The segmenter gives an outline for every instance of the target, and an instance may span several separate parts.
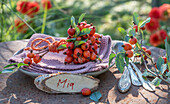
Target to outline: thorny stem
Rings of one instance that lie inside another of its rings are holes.
[[[142,33],[140,29],[139,31],[141,36],[141,44],[142,46],[142,41],[143,41],[142,37]]]
[[[165,82],[169,85],[170,85],[170,83],[160,76],[161,75],[156,74],[150,70],[149,69],[147,66],[145,60],[144,63],[144,64],[148,72],[149,72],[159,78]],[[143,59],[144,60],[144,57],[142,57]]]
[[[170,85],[170,82],[166,81],[163,77],[161,77],[157,71],[158,70],[154,67],[154,69],[156,73],[152,72],[154,71],[149,70],[149,68],[148,68],[143,56],[142,55],[141,53],[140,53],[144,63],[145,67],[146,67],[147,71],[159,78],[165,82],[169,85]],[[148,57],[146,58],[149,58],[153,66],[154,66],[154,62],[153,61],[151,57],[150,58],[149,54],[142,50],[137,50],[141,52],[146,56]],[[142,38],[143,40],[142,34],[140,34],[141,36],[141,46],[142,44]],[[140,31],[140,33],[141,33],[141,32]],[[141,48],[141,47],[140,46],[140,48]]]
[[[143,52],[144,55],[148,57],[146,58],[148,58],[152,61],[151,62],[154,67],[154,63],[152,59],[153,58],[150,58],[150,57],[147,53],[142,50],[138,50],[138,51]],[[154,69],[157,75],[158,75],[158,73],[155,67],[154,68]],[[141,53],[141,57],[144,57],[142,55]],[[142,59],[144,60],[144,58]],[[146,61],[144,61],[144,62],[145,62]]]

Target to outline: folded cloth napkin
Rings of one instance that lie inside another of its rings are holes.
[[[39,64],[33,63],[32,65],[28,66],[22,66],[22,70],[23,69],[30,72],[39,73],[48,74],[60,72],[75,73],[83,73],[99,71],[103,69],[108,67],[109,57],[109,56],[111,52],[111,47],[112,43],[111,39],[109,35],[105,36],[101,36],[103,37],[99,40],[101,41],[100,48],[97,50],[99,54],[98,56],[102,59],[101,63],[100,61],[94,62],[89,62],[82,64],[77,65],[75,64],[69,64],[65,65],[64,62],[64,58],[65,60],[66,55],[63,54],[63,51],[61,51],[58,53],[49,52],[43,56],[41,62],[37,63]],[[24,50],[22,53],[15,55],[9,59],[9,63],[18,63],[23,62],[23,59],[26,58],[26,54],[31,51],[28,51]],[[33,34],[33,35],[30,39],[26,47],[30,47],[32,41],[37,38],[45,38],[50,36],[43,34]],[[55,37],[54,36],[55,40],[59,41],[62,38],[57,38]],[[48,44],[44,42],[44,43],[41,44],[41,46]],[[33,53],[37,53],[39,51],[33,51]]]

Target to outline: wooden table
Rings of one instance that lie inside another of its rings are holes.
[[[95,102],[91,101],[89,97],[85,97],[80,94],[49,94],[44,92],[37,89],[33,83],[34,79],[18,71],[17,72],[8,74],[1,74],[0,77],[0,104],[8,103],[15,104],[28,104],[32,103],[53,104],[87,104],[89,103],[94,104]],[[114,66],[113,68],[99,76],[96,78],[100,79],[100,84],[98,89],[102,94],[102,98],[100,99],[100,103],[114,104],[117,103],[123,103],[128,104],[126,103],[142,104],[151,103],[151,104],[155,103],[160,104],[168,104],[169,101],[170,103],[170,88],[164,83],[163,83],[158,87],[156,87],[156,91],[155,92],[151,92],[147,91],[142,87],[138,87],[132,86],[128,93],[123,94],[119,93],[117,89],[117,85],[118,81],[121,76],[116,67]],[[8,64],[7,60],[17,51],[23,48],[27,44],[28,40],[23,40],[19,41],[15,41],[0,43],[0,70],[2,70],[4,66]],[[164,50],[153,47],[149,47],[149,49],[151,49],[153,57],[154,56],[162,55],[166,54]]]

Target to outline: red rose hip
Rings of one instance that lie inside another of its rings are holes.
[[[97,56],[93,51],[90,56],[90,60],[92,60],[92,61],[97,59]]]
[[[132,46],[133,45],[137,43],[137,39],[135,37],[131,37],[129,40],[129,42]]]
[[[133,25],[135,26],[132,28],[134,28],[137,33],[138,31],[138,26],[137,25]]]
[[[40,62],[41,60],[41,56],[38,55],[40,54],[36,54],[33,59],[33,60],[36,64]]]
[[[81,48],[75,48],[74,50],[74,54],[77,56],[81,56],[83,52]]]
[[[92,44],[95,44],[96,42],[96,38],[93,36],[91,36],[90,39]]]
[[[88,88],[83,88],[81,91],[83,96],[87,96],[91,94],[91,90]]]
[[[73,49],[74,47],[74,43],[72,42],[68,42],[67,41],[66,46],[68,49]]]
[[[90,30],[89,36],[93,36],[93,34],[94,34],[96,30],[95,26],[90,27],[91,31]]]
[[[81,46],[81,49],[85,51],[89,49],[89,43],[85,42],[87,43],[83,43]]]
[[[166,57],[162,57],[163,61],[164,59],[164,64],[168,63],[167,62],[167,58]]]
[[[69,63],[73,62],[73,57],[71,56],[66,56],[65,59],[65,64],[69,64]]]
[[[146,48],[146,47],[142,46],[142,48],[145,52]]]
[[[151,51],[148,49],[146,49],[145,52],[149,54],[150,55],[151,55]]]
[[[123,43],[125,44],[121,46],[123,47],[125,51],[133,49],[132,48],[132,46],[128,43]]]
[[[67,49],[65,50],[64,50],[63,54],[70,56],[74,53],[73,52],[72,49]]]
[[[28,57],[24,59],[24,64],[26,64],[31,65],[32,63],[32,62],[31,58],[28,58]]]
[[[71,25],[70,27],[67,31],[67,33],[71,36],[73,36],[74,35],[76,31],[75,28],[74,29]]]
[[[88,51],[84,51],[83,54],[84,57],[90,59],[90,51],[86,50]]]
[[[133,56],[133,51],[131,50],[127,50],[129,51],[126,51],[125,55],[130,58]]]
[[[28,56],[26,57],[33,58],[34,57],[34,53],[32,53],[32,51],[26,55]]]

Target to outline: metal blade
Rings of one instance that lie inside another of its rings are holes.
[[[129,72],[126,66],[125,67],[123,74],[120,79],[118,83],[118,90],[123,93],[127,92],[130,88],[131,86],[131,82]]]
[[[128,69],[130,73],[132,84],[136,86],[141,86],[142,85],[137,76],[133,70],[130,64],[128,65]]]
[[[131,62],[131,64],[137,73],[140,80],[142,84],[142,85],[146,90],[151,91],[155,91],[155,86],[152,84],[151,83],[149,80],[145,80],[143,79],[141,71],[139,70],[135,64]]]

